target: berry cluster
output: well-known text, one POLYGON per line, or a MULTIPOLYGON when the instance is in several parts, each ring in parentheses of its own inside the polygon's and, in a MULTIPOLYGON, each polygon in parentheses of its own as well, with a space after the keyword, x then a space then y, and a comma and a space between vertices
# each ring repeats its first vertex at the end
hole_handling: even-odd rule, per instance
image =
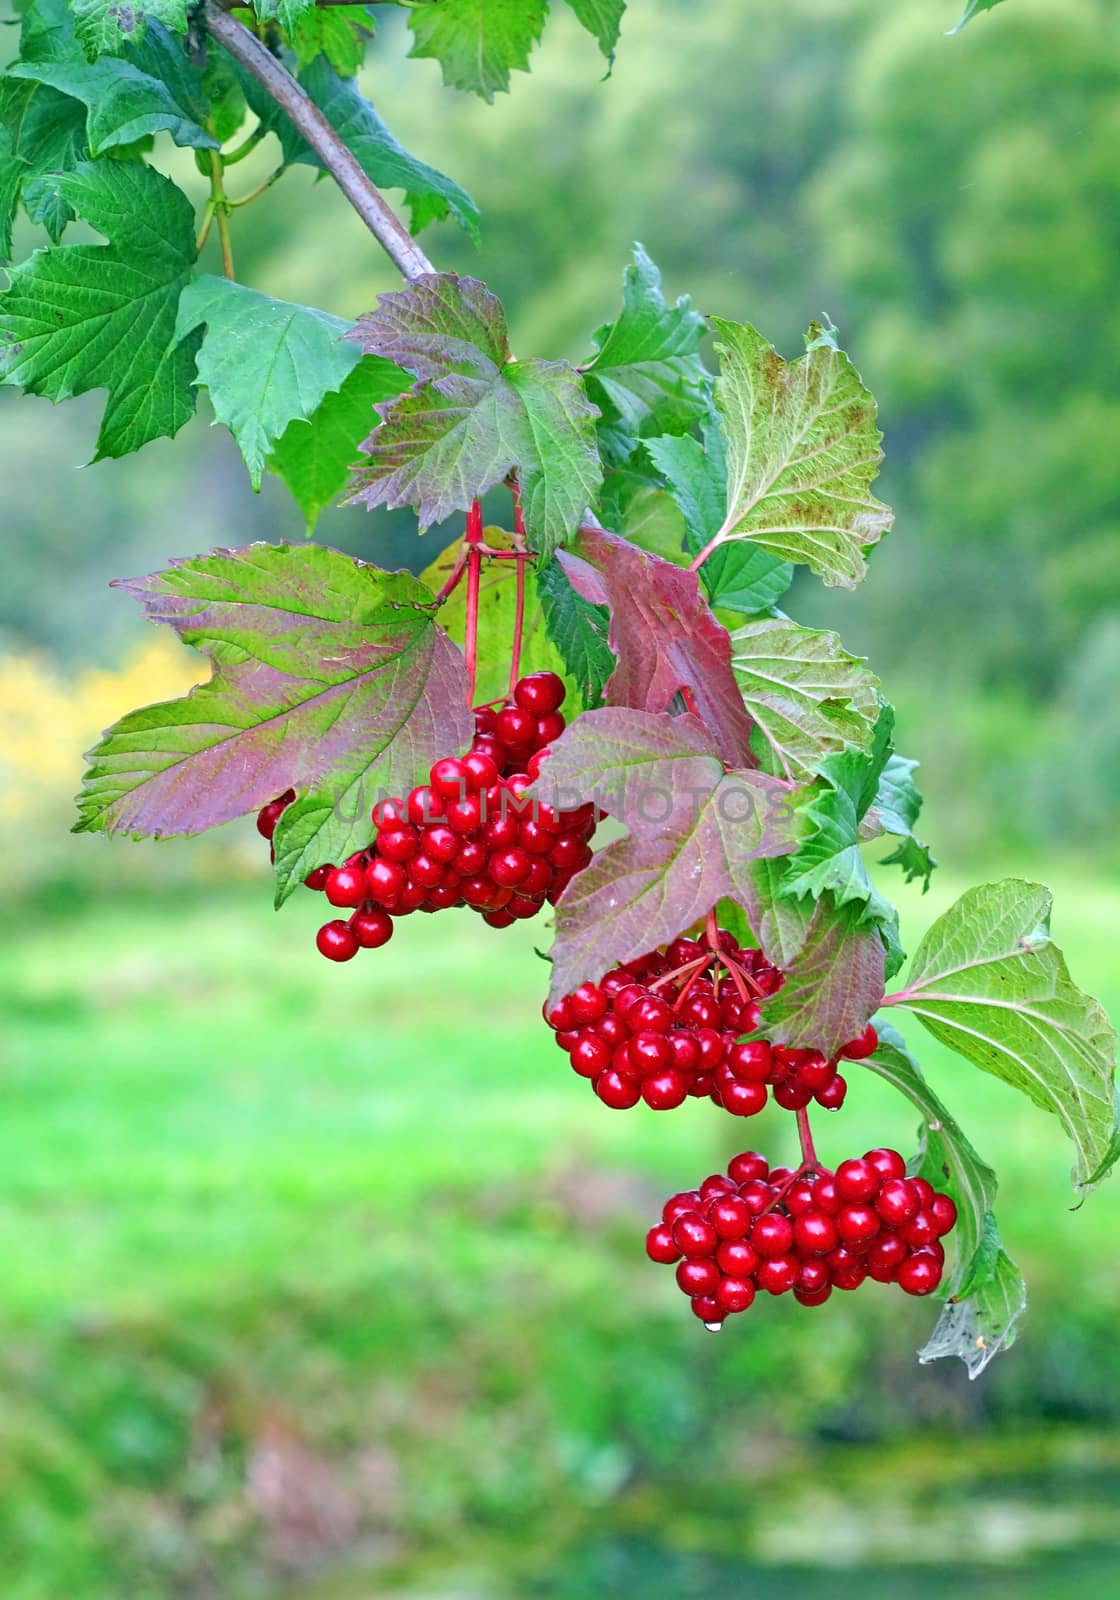
POLYGON ((770 1169, 764 1157, 750 1151, 732 1158, 725 1175, 711 1175, 697 1189, 670 1197, 645 1242, 651 1260, 676 1266, 676 1279, 698 1317, 714 1331, 728 1315, 748 1309, 760 1288, 776 1296, 791 1291, 803 1306, 820 1306, 834 1289, 855 1290, 867 1279, 899 1285, 908 1295, 928 1295, 940 1285, 945 1260, 941 1240, 955 1225, 957 1213, 953 1200, 920 1177, 907 1177, 904 1159, 893 1149, 881 1148, 843 1162, 832 1172, 812 1162, 794 1171, 782 1166, 770 1169))
MULTIPOLYGON (((731 933, 720 931, 710 945, 680 937, 666 948, 614 968, 598 983, 585 983, 543 1013, 576 1072, 590 1080, 598 1097, 613 1109, 628 1109, 642 1100, 654 1110, 678 1107, 689 1096, 707 1096, 733 1114, 752 1117, 766 1106, 770 1089, 777 1105, 797 1112, 814 1100, 826 1109, 839 1109, 847 1087, 833 1060, 817 1051, 784 1047, 762 1040, 740 1042, 740 1035, 757 1030, 761 1017, 758 1001, 779 989, 784 977, 757 949, 740 948, 731 933)), ((877 1042, 872 1029, 838 1053, 856 1060, 871 1053, 877 1042)))
MULTIPOLYGON (((391 939, 394 919, 418 911, 432 912, 465 905, 481 913, 490 925, 499 928, 535 915, 547 901, 553 904, 573 876, 591 861, 589 839, 596 825, 593 805, 565 813, 524 797, 566 721, 559 710, 566 692, 559 676, 541 671, 519 679, 510 703, 482 707, 475 713, 476 735, 467 754, 440 759, 430 768, 429 783, 413 789, 406 799, 380 801, 372 810, 375 838, 340 865, 319 867, 306 878, 307 886, 325 893, 330 905, 351 911, 350 917, 330 920, 317 931, 317 948, 328 960, 349 961, 360 948, 377 948, 391 939)), ((257 828, 270 841, 282 810, 295 796, 290 790, 260 810, 257 828)))

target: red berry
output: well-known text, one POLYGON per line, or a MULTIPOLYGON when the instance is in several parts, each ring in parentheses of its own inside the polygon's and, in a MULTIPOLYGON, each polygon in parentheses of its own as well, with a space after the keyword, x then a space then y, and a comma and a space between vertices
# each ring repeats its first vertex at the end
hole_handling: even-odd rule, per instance
POLYGON ((706 1328, 718 1330, 724 1319, 724 1312, 719 1302, 714 1296, 707 1295, 692 1297, 690 1303, 694 1315, 703 1322, 706 1328))
POLYGON ((369 898, 382 904, 388 904, 395 900, 409 879, 405 867, 399 863, 376 856, 369 864, 366 870, 367 891, 369 898))
POLYGON ((798 1250, 804 1255, 824 1255, 836 1248, 838 1241, 837 1226, 833 1219, 821 1211, 814 1210, 797 1217, 794 1222, 794 1239, 798 1250))
POLYGON ((569 998, 569 1005, 572 1016, 580 1023, 587 1024, 596 1021, 603 1016, 607 1008, 607 996, 593 983, 585 982, 576 989, 569 998))
POLYGON ((720 1087, 721 1103, 730 1114, 747 1117, 756 1115, 764 1109, 767 1102, 768 1092, 765 1084, 741 1081, 733 1078, 728 1082, 720 1087))
POLYGON ((868 1267, 874 1276, 881 1271, 889 1272, 893 1276, 895 1270, 908 1254, 908 1248, 904 1239, 896 1233, 888 1232, 879 1234, 869 1245, 866 1256, 868 1267))
POLYGON ((565 730, 566 722, 562 715, 557 712, 549 712, 537 717, 534 738, 534 742, 538 748, 546 748, 552 745, 565 730))
POLYGON ((413 827, 402 827, 383 831, 378 835, 377 846, 379 857, 398 862, 408 862, 419 848, 418 835, 413 827))
POLYGON ((768 1173, 768 1165, 764 1157, 754 1152, 744 1152, 732 1158, 727 1169, 730 1177, 738 1183, 742 1183, 752 1179, 764 1179, 768 1173))
POLYGON ((321 892, 325 887, 327 878, 331 869, 330 865, 324 865, 310 871, 305 878, 304 883, 310 889, 321 892))
POLYGON ((408 868, 409 879, 414 884, 430 889, 442 881, 445 871, 445 864, 421 850, 410 860, 408 868))
POLYGON ((349 921, 349 925, 359 945, 364 948, 378 948, 389 941, 393 933, 393 919, 386 911, 379 909, 356 911, 349 921))
POLYGON ((713 1256, 719 1244, 719 1237, 713 1225, 697 1212, 691 1212, 679 1217, 672 1223, 672 1236, 683 1255, 690 1258, 713 1256))
POLYGON ((664 1110, 673 1109, 683 1103, 688 1094, 688 1081, 683 1074, 669 1068, 661 1072, 644 1078, 641 1087, 641 1096, 652 1110, 664 1110))
POLYGON ((874 1026, 869 1023, 858 1038, 844 1045, 839 1052, 840 1057, 852 1060, 860 1060, 865 1059, 874 1053, 878 1046, 878 1036, 874 1026))
POLYGON ((368 889, 366 873, 360 866, 347 864, 329 869, 325 884, 326 897, 330 904, 337 907, 357 907, 367 898, 368 889))
POLYGON ((702 1202, 702 1198, 697 1190, 682 1192, 670 1197, 664 1204, 662 1210, 662 1219, 665 1223, 670 1225, 679 1217, 698 1210, 702 1202))
POLYGON ((905 1240, 911 1247, 918 1248, 932 1244, 938 1237, 937 1225, 932 1211, 923 1210, 918 1213, 902 1232, 905 1240))
POLYGON ((462 840, 452 828, 443 824, 436 824, 423 830, 420 837, 420 852, 445 864, 450 863, 460 851, 462 840))
POLYGON ((873 1165, 883 1178, 903 1178, 906 1173, 906 1163, 898 1151, 885 1147, 878 1147, 865 1153, 864 1160, 873 1165))
POLYGON ((756 1292, 754 1283, 748 1278, 723 1277, 720 1282, 715 1297, 721 1308, 730 1313, 738 1313, 748 1309, 753 1302, 756 1292))
POLYGON ((637 1081, 631 1077, 625 1076, 613 1068, 600 1075, 594 1084, 595 1092, 604 1103, 613 1109, 628 1109, 636 1104, 640 1097, 640 1089, 637 1081))
POLYGON ((447 800, 454 800, 462 798, 468 790, 468 769, 459 757, 447 757, 434 762, 430 772, 430 787, 434 793, 447 800))
POLYGON ((509 849, 495 853, 490 857, 487 869, 495 882, 506 887, 515 887, 523 882, 529 874, 531 863, 529 855, 519 847, 515 846, 509 849))
POLYGON ((828 1268, 824 1261, 817 1259, 801 1260, 796 1288, 810 1294, 817 1294, 831 1286, 828 1268))
POLYGON ((514 686, 513 697, 516 705, 536 716, 556 711, 564 700, 566 691, 562 680, 552 672, 542 671, 526 675, 514 686))
POLYGON ((353 932, 346 922, 336 919, 325 924, 317 931, 316 942, 319 952, 328 959, 337 962, 349 961, 357 952, 358 942, 353 932))
POLYGON ((681 1258, 681 1252, 673 1240, 672 1229, 663 1223, 650 1228, 646 1236, 646 1252, 650 1259, 663 1264, 674 1264, 681 1258))
POLYGON ((757 1284, 775 1296, 785 1293, 794 1288, 798 1281, 800 1270, 800 1264, 794 1256, 785 1254, 762 1261, 757 1273, 757 1284))
POLYGON ((868 1161, 860 1159, 851 1159, 841 1162, 836 1170, 835 1177, 837 1189, 842 1198, 847 1201, 864 1201, 872 1199, 878 1191, 881 1181, 880 1175, 874 1166, 868 1161))
POLYGON ((643 1076, 661 1073, 671 1068, 672 1052, 667 1038, 662 1034, 647 1032, 634 1034, 627 1047, 633 1069, 643 1076))
POLYGON ((608 1069, 611 1063, 612 1053, 611 1047, 601 1038, 590 1032, 580 1032, 570 1052, 571 1063, 574 1070, 581 1075, 588 1078, 594 1078, 608 1069))
POLYGON ((773 1258, 785 1255, 790 1249, 794 1240, 794 1229, 790 1220, 779 1212, 770 1212, 756 1218, 749 1241, 760 1256, 773 1258))
POLYGON ((897 1280, 901 1288, 907 1293, 913 1295, 927 1295, 938 1287, 942 1276, 942 1267, 936 1256, 929 1252, 919 1251, 905 1258, 897 1270, 897 1280))
POLYGON ((815 1093, 814 1098, 822 1108, 831 1111, 839 1110, 843 1104, 846 1097, 847 1087, 847 1081, 840 1075, 836 1073, 826 1086, 815 1093))
POLYGON ((929 1207, 929 1212, 933 1219, 938 1237, 946 1236, 956 1224, 958 1213, 957 1208, 951 1197, 943 1193, 936 1193, 929 1207))
POLYGON ((768 1041, 760 1040, 733 1044, 726 1054, 727 1064, 734 1075, 741 1080, 764 1084, 768 1082, 773 1069, 771 1047, 768 1041))
POLYGON ((716 1261, 722 1271, 730 1276, 746 1278, 752 1275, 757 1269, 760 1259, 757 1253, 744 1238, 723 1241, 717 1248, 716 1261))
POLYGON ((685 1259, 680 1262, 676 1269, 676 1281, 684 1293, 690 1296, 714 1294, 718 1288, 721 1278, 720 1272, 714 1261, 707 1259, 685 1259))
POLYGON ((471 791, 486 791, 498 783, 500 778, 499 768, 489 754, 484 750, 472 749, 462 759, 467 789, 471 791))
POLYGON ((880 1226, 879 1218, 873 1206, 867 1204, 851 1203, 842 1207, 835 1220, 836 1231, 846 1244, 853 1245, 866 1243, 878 1233, 880 1226))
POLYGON ((882 1221, 895 1228, 903 1226, 912 1221, 920 1209, 918 1198, 911 1186, 905 1179, 891 1176, 885 1179, 875 1201, 875 1208, 882 1221))
POLYGON ((535 716, 530 712, 516 705, 504 707, 497 715, 495 731, 498 739, 504 744, 514 748, 527 746, 535 741, 537 724, 535 716))
POLYGON ((750 1231, 753 1219, 752 1211, 737 1194, 724 1194, 713 1200, 708 1210, 708 1217, 720 1238, 726 1240, 744 1239, 750 1231))
POLYGON ((445 812, 445 807, 441 798, 426 784, 413 789, 407 797, 406 806, 409 822, 416 827, 426 826, 443 819, 445 812))

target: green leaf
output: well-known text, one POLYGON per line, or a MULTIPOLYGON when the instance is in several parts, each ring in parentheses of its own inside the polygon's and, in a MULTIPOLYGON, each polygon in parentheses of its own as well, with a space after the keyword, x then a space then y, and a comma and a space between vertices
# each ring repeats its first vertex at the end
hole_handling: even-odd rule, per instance
POLYGON ((967 0, 966 9, 956 24, 949 31, 950 36, 958 34, 966 25, 969 21, 983 12, 992 10, 1002 0, 967 0))
POLYGON ((574 680, 586 710, 596 708, 603 704, 605 685, 615 667, 615 658, 608 643, 609 612, 607 607, 589 602, 576 592, 557 559, 553 558, 539 566, 537 584, 543 610, 546 630, 564 663, 566 674, 574 680))
POLYGON ((217 419, 229 428, 238 443, 254 489, 259 489, 263 470, 275 445, 293 419, 309 420, 326 394, 338 390, 361 358, 344 337, 352 325, 327 313, 271 298, 224 278, 206 275, 197 278, 182 291, 175 334, 182 339, 205 324, 206 330, 197 360, 198 383, 207 388, 217 419))
MULTIPOLYGON (((645 439, 644 447, 684 515, 688 547, 693 555, 699 554, 717 534, 723 522, 726 505, 726 467, 723 440, 716 427, 704 427, 703 443, 691 436, 645 439)), ((699 569, 711 605, 753 616, 771 610, 793 581, 793 565, 746 541, 717 546, 699 569)))
MULTIPOLYGON (((515 627, 518 563, 506 560, 485 563, 480 578, 477 618, 478 661, 474 700, 477 705, 505 698, 510 684, 510 643, 515 627)), ((566 677, 565 664, 546 632, 536 573, 526 562, 524 612, 520 666, 521 673, 547 670, 566 677)), ((457 643, 466 641, 467 585, 462 582, 442 604, 437 614, 441 625, 457 643)), ((438 591, 448 577, 462 548, 457 539, 422 573, 422 580, 430 590, 438 591)), ((485 541, 490 549, 511 550, 513 542, 503 529, 486 528, 485 541)))
POLYGON ((617 320, 600 328, 595 335, 596 356, 582 368, 587 391, 602 413, 603 425, 612 439, 621 435, 630 441, 623 454, 629 456, 635 440, 656 434, 685 434, 707 411, 710 379, 698 352, 707 328, 704 319, 691 309, 690 299, 683 295, 672 308, 665 304, 659 271, 639 243, 634 249, 634 259, 623 275, 623 308, 617 320))
POLYGON ((261 21, 276 22, 290 38, 295 32, 312 7, 316 6, 317 0, 256 0, 255 9, 258 17, 261 21))
POLYGON ((741 898, 764 951, 787 974, 783 986, 763 1003, 760 1032, 773 1041, 794 1047, 817 1049, 830 1056, 861 1032, 882 1001, 885 979, 883 942, 877 930, 865 924, 859 906, 839 903, 827 892, 793 917, 758 892, 764 884, 773 889, 773 877, 762 880, 752 873, 741 898))
POLYGON ((0 119, 0 259, 10 259, 12 247, 12 225, 22 181, 21 164, 18 160, 10 134, 4 123, 0 119))
POLYGON ((928 847, 916 838, 913 828, 922 807, 922 797, 913 778, 918 762, 892 753, 883 769, 874 803, 861 824, 861 838, 872 838, 887 832, 901 840, 893 852, 882 858, 882 864, 896 864, 902 868, 907 883, 919 878, 923 879, 923 893, 928 890, 930 877, 937 864, 928 847))
POLYGON ((400 393, 410 380, 397 366, 374 357, 362 357, 337 391, 326 394, 309 419, 293 418, 278 441, 267 464, 269 470, 281 477, 303 512, 310 535, 320 515, 344 488, 359 455, 359 446, 375 419, 373 406, 400 393))
POLYGON ((158 28, 153 24, 145 41, 145 56, 157 70, 156 76, 123 58, 105 57, 94 62, 71 60, 20 63, 11 69, 10 77, 38 82, 87 106, 86 133, 91 154, 96 157, 111 149, 126 146, 157 132, 167 132, 178 146, 217 149, 218 141, 201 126, 201 78, 163 29, 161 42, 154 39, 158 28))
POLYGON ((888 944, 887 976, 893 976, 905 958, 899 939, 897 911, 874 886, 859 848, 861 825, 878 792, 879 781, 890 755, 894 713, 883 705, 870 747, 865 751, 852 747, 823 758, 818 764, 820 779, 803 811, 808 830, 783 879, 782 893, 792 897, 832 895, 839 906, 851 906, 859 919, 878 929, 888 944))
POLYGON ((383 572, 324 547, 259 544, 173 563, 171 570, 123 586, 141 601, 150 620, 166 624, 213 660, 213 677, 181 699, 134 710, 111 728, 90 756, 75 830, 158 837, 197 833, 242 815, 292 786, 298 794, 275 837, 278 903, 317 865, 343 858, 370 841, 370 808, 382 788, 394 795, 408 792, 438 755, 467 746, 473 728, 462 656, 433 621, 430 592, 408 574, 383 572))
POLYGON ((410 393, 379 409, 383 422, 363 446, 372 462, 359 473, 350 500, 370 507, 416 505, 422 529, 468 506, 517 468, 529 543, 544 558, 573 534, 598 491, 602 473, 594 433, 595 410, 586 398, 578 373, 565 362, 512 361, 501 303, 478 280, 447 274, 422 276, 403 291, 381 296, 377 310, 361 318, 352 338, 365 351, 395 362, 419 380, 410 393))
POLYGON ((943 1287, 948 1300, 931 1337, 918 1356, 922 1364, 953 1354, 965 1362, 970 1378, 976 1378, 994 1356, 1014 1344, 1026 1305, 1026 1288, 1021 1275, 1002 1245, 993 1212, 997 1191, 996 1175, 975 1150, 931 1088, 901 1038, 890 1025, 879 1025, 879 1048, 864 1064, 909 1097, 921 1114, 919 1153, 908 1169, 950 1195, 958 1207, 958 1222, 952 1236, 956 1249, 956 1258, 943 1287))
POLYGON ((169 180, 148 167, 129 163, 87 163, 59 179, 59 194, 88 224, 110 240, 107 245, 78 245, 41 250, 10 272, 10 285, 0 296, 0 380, 57 402, 101 387, 109 392, 94 460, 125 455, 155 438, 174 435, 193 413, 195 401, 191 385, 197 338, 179 344, 175 330, 176 307, 195 260, 194 213, 186 196, 169 180))
POLYGON ((114 54, 127 44, 141 40, 150 21, 159 22, 172 32, 181 35, 186 33, 188 24, 188 0, 143 0, 143 7, 130 5, 120 0, 69 0, 77 36, 91 61, 104 54, 114 54))
POLYGON ((892 513, 869 493, 881 456, 875 404, 849 360, 815 324, 809 331, 805 355, 788 365, 753 327, 712 319, 720 338, 721 372, 715 387, 716 402, 727 447, 727 502, 718 540, 748 540, 784 560, 805 563, 828 584, 853 587, 867 571, 863 553, 889 530, 892 513))
POLYGON ((970 889, 929 929, 913 958, 905 988, 885 1002, 910 1008, 934 1036, 976 1065, 1014 1087, 1060 1119, 1076 1150, 1075 1187, 1086 1191, 1104 1177, 1120 1153, 1115 1084, 1116 1035, 1101 1005, 1074 985, 1061 952, 1049 937, 1051 892, 1042 885, 1011 879, 970 889))
POLYGON ((731 635, 732 666, 748 711, 769 748, 768 770, 798 778, 814 774, 826 756, 851 746, 869 751, 880 712, 879 683, 861 659, 844 652, 836 633, 806 629, 786 618, 751 622, 731 635))
POLYGON ((10 154, 3 161, 3 193, 8 199, 0 198, 0 257, 10 257, 11 240, 4 226, 5 204, 8 227, 20 198, 31 221, 43 224, 56 244, 74 213, 59 195, 57 175, 72 170, 88 156, 85 132, 86 115, 80 104, 46 86, 5 76, 0 79, 0 126, 10 154))
POLYGON ((583 27, 596 38, 605 57, 612 61, 618 41, 622 19, 625 11, 626 0, 567 0, 583 27))
POLYGON ((206 64, 199 80, 199 97, 208 114, 204 120, 221 144, 231 140, 241 127, 245 119, 247 104, 244 93, 228 57, 212 49, 208 54, 206 64))
MULTIPOLYGON (((323 56, 318 56, 300 75, 301 84, 337 133, 343 139, 368 177, 379 187, 404 190, 411 204, 422 209, 425 220, 453 215, 468 234, 477 241, 479 216, 474 201, 457 183, 404 150, 354 83, 338 75, 323 56)), ((324 171, 321 159, 302 138, 285 114, 254 80, 243 74, 242 79, 249 103, 266 127, 279 136, 285 164, 305 164, 324 171)))
POLYGON ((363 63, 368 42, 374 28, 372 13, 366 5, 313 6, 300 17, 290 37, 300 69, 308 67, 318 55, 322 55, 342 78, 354 77, 363 63))
POLYGON ((438 4, 417 7, 410 12, 409 22, 414 38, 411 57, 438 59, 446 85, 477 93, 490 102, 496 92, 509 91, 511 70, 527 71, 530 52, 541 36, 547 11, 547 0, 439 0, 438 4))

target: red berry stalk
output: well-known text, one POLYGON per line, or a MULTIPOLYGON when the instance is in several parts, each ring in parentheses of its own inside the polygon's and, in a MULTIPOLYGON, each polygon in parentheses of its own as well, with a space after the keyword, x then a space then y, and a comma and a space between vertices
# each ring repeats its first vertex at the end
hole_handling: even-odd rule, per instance
POLYGON ((672 1196, 663 1207, 662 1218, 646 1235, 646 1252, 653 1261, 676 1265, 677 1284, 690 1299, 694 1313, 713 1331, 729 1315, 748 1310, 760 1289, 776 1296, 791 1292, 802 1306, 819 1306, 837 1289, 853 1291, 867 1280, 897 1284, 909 1295, 927 1295, 941 1283, 945 1256, 941 1240, 954 1228, 958 1214, 953 1200, 919 1177, 907 1177, 905 1162, 896 1150, 880 1148, 841 1163, 834 1173, 813 1161, 794 1171, 786 1167, 769 1168, 765 1158, 751 1151, 732 1158, 725 1175, 710 1175, 697 1189, 672 1196))

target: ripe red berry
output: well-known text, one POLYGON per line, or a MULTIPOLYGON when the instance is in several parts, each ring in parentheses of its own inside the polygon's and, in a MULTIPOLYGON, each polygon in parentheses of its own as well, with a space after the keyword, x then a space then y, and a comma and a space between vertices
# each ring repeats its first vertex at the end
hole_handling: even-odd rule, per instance
POLYGON ((897 1280, 901 1288, 907 1293, 913 1295, 927 1295, 938 1287, 942 1276, 942 1265, 931 1252, 919 1251, 905 1258, 897 1270, 897 1280))
POLYGON ((316 942, 319 952, 328 959, 337 962, 349 961, 357 952, 358 942, 352 930, 344 920, 336 919, 325 924, 317 931, 316 942))
POLYGON ((835 1219, 835 1228, 841 1240, 850 1245, 866 1243, 878 1233, 880 1226, 880 1220, 874 1208, 869 1204, 851 1203, 842 1207, 835 1219))
POLYGON ((764 1084, 770 1081, 773 1068, 770 1043, 764 1039, 733 1044, 726 1054, 727 1065, 736 1077, 746 1081, 764 1084))
POLYGON ((753 1215, 750 1209, 737 1194, 729 1193, 714 1199, 709 1207, 708 1217, 720 1238, 724 1240, 746 1239, 752 1225, 753 1215))
POLYGON ((763 1261, 757 1271, 757 1281, 760 1287, 775 1295, 783 1294, 794 1288, 798 1281, 800 1269, 797 1259, 793 1255, 783 1254, 763 1261))
POLYGON ((378 909, 356 911, 350 919, 349 925, 359 946, 366 948, 379 948, 389 941, 393 933, 393 919, 386 911, 378 909))
POLYGON ((582 1076, 593 1079, 609 1068, 612 1056, 612 1050, 609 1044, 601 1038, 590 1032, 580 1032, 575 1041, 570 1052, 570 1058, 573 1069, 582 1076))
POLYGON ((885 1179, 875 1201, 875 1208, 882 1221, 893 1228, 901 1227, 912 1221, 919 1211, 919 1200, 911 1185, 904 1178, 891 1176, 885 1179))
POLYGON ((641 1087, 641 1096, 652 1110, 666 1110, 673 1109, 683 1103, 688 1094, 688 1081, 684 1075, 670 1068, 658 1073, 644 1078, 641 1087))
POLYGON ((526 675, 514 687, 513 696, 516 706, 538 717, 544 714, 556 711, 564 701, 566 691, 562 680, 552 672, 542 671, 526 675))
POLYGON ((537 727, 536 717, 529 711, 516 705, 503 708, 497 715, 495 731, 498 739, 505 745, 514 749, 527 746, 535 742, 537 727))
POLYGON ((468 788, 468 771, 462 759, 455 757, 446 757, 434 762, 430 772, 430 787, 434 793, 447 800, 454 800, 464 797, 468 788))
POLYGON ((764 1179, 768 1173, 768 1165, 764 1157, 754 1152, 744 1152, 732 1158, 728 1165, 728 1175, 739 1184, 753 1179, 764 1179))
POLYGON ((788 1252, 794 1240, 794 1230, 789 1218, 778 1212, 768 1212, 758 1217, 753 1226, 750 1238, 750 1242, 759 1255, 765 1257, 779 1257, 788 1252))
POLYGON ((833 1219, 823 1212, 815 1210, 806 1212, 794 1220, 794 1239, 798 1249, 804 1255, 824 1255, 836 1248, 838 1241, 837 1227, 833 1219))
POLYGON ((754 1283, 748 1278, 739 1278, 726 1276, 721 1279, 716 1291, 715 1298, 722 1309, 730 1313, 738 1313, 748 1309, 754 1300, 756 1291, 754 1283))
POLYGON ((906 1164, 899 1152, 887 1147, 878 1147, 865 1153, 864 1159, 876 1168, 883 1178, 903 1178, 906 1173, 906 1164))
POLYGON ((670 1226, 678 1217, 697 1211, 702 1203, 702 1198, 698 1190, 684 1191, 670 1197, 664 1204, 662 1210, 662 1220, 670 1226))
POLYGON ((691 1212, 677 1218, 672 1225, 672 1237, 683 1255, 689 1258, 713 1256, 718 1246, 719 1238, 713 1225, 697 1212, 691 1212))
POLYGON ((846 1097, 847 1087, 847 1081, 840 1075, 836 1073, 826 1086, 815 1093, 814 1098, 822 1108, 831 1111, 839 1110, 843 1104, 846 1097))
POLYGON ((674 1241, 671 1228, 663 1223, 651 1228, 646 1236, 646 1252, 651 1260, 664 1264, 673 1264, 680 1260, 681 1252, 674 1241))
POLYGON ((487 870, 496 883, 509 887, 515 887, 523 882, 530 872, 531 860, 527 852, 519 847, 515 846, 503 851, 497 852, 489 858, 487 870))
POLYGON ((957 1208, 951 1197, 943 1193, 935 1193, 929 1207, 929 1212, 933 1219, 938 1237, 948 1234, 956 1224, 958 1213, 957 1208))
POLYGON ((408 875, 403 864, 376 856, 369 864, 366 870, 367 893, 370 899, 382 904, 391 904, 401 892, 408 880, 408 875))
POLYGON ((367 898, 368 889, 365 869, 355 865, 346 865, 331 868, 327 874, 325 884, 326 897, 330 904, 337 907, 357 907, 367 898))
POLYGON ((768 1092, 765 1084, 741 1081, 733 1078, 719 1089, 722 1106, 731 1114, 747 1117, 756 1115, 764 1109, 767 1102, 768 1092))
POLYGON ((860 1060, 865 1059, 874 1053, 878 1046, 878 1035, 873 1025, 869 1024, 857 1038, 844 1045, 839 1052, 840 1056, 852 1060, 860 1060))
POLYGON ((694 1258, 681 1261, 676 1269, 676 1279, 679 1286, 685 1294, 691 1296, 714 1294, 718 1288, 721 1278, 720 1270, 713 1260, 705 1258, 694 1258))
POLYGON ((378 835, 377 845, 378 853, 383 858, 398 862, 407 862, 415 854, 419 847, 418 835, 415 829, 410 826, 385 830, 378 835))
POLYGON ((634 1078, 623 1075, 613 1068, 601 1074, 594 1082, 595 1092, 604 1103, 613 1109, 628 1109, 636 1104, 640 1098, 640 1090, 638 1082, 634 1078))
POLYGON ((326 880, 331 869, 330 865, 324 865, 310 871, 304 879, 305 884, 310 890, 321 891, 325 888, 326 880))
POLYGON ((872 1199, 878 1191, 881 1181, 880 1175, 876 1169, 869 1161, 862 1159, 849 1159, 840 1163, 835 1172, 836 1187, 842 1198, 847 1201, 863 1201, 872 1199))

